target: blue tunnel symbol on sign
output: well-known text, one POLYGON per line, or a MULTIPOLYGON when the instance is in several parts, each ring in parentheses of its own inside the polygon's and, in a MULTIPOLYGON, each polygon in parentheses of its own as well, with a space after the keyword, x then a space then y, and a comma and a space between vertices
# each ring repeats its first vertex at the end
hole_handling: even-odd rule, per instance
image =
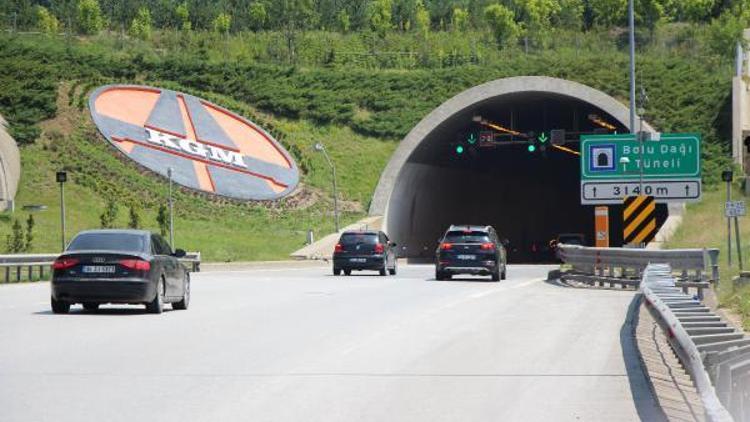
POLYGON ((589 155, 589 170, 593 172, 614 171, 616 168, 615 145, 594 145, 590 146, 589 155))

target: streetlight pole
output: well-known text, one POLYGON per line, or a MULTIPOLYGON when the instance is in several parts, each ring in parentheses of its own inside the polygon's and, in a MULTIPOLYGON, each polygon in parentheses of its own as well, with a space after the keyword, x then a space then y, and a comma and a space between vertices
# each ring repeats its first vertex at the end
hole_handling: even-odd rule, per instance
POLYGON ((169 196, 168 200, 169 212, 169 220, 170 240, 170 244, 174 249, 174 238, 173 201, 172 191, 173 179, 172 180, 173 171, 172 167, 168 167, 169 189, 169 196))
POLYGON ((629 0, 628 10, 629 28, 630 59, 630 132, 635 133, 636 119, 635 113, 636 111, 636 91, 635 62, 635 34, 634 11, 634 0, 629 0))
POLYGON ((60 185, 60 203, 61 215, 60 213, 61 221, 61 251, 65 252, 66 242, 66 229, 65 225, 66 215, 65 209, 64 190, 64 184, 67 180, 67 173, 64 171, 60 171, 56 173, 56 180, 60 185))
POLYGON ((643 130, 643 122, 645 114, 646 104, 649 100, 644 87, 641 84, 640 102, 640 106, 638 110, 638 114, 639 128, 638 132, 640 160, 639 171, 639 187, 640 195, 645 195, 643 182, 644 176, 644 146, 645 142, 643 130))
POLYGON ((335 166, 329 156, 325 147, 322 143, 319 142, 314 145, 315 151, 322 152, 328 164, 331 168, 332 174, 333 196, 334 204, 334 218, 335 230, 338 234, 339 230, 339 217, 337 197, 338 197, 337 192, 336 171, 335 166))

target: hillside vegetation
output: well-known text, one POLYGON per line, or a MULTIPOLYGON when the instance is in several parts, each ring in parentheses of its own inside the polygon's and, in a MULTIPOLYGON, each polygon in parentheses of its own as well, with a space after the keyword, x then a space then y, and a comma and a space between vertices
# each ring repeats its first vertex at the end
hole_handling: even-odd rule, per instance
MULTIPOLYGON (((465 27, 440 26, 431 13, 428 29, 400 28, 395 14, 383 33, 367 24, 345 31, 324 30, 322 25, 281 29, 272 25, 255 30, 232 25, 226 30, 201 31, 198 18, 190 28, 174 29, 154 16, 148 36, 117 31, 116 19, 108 17, 89 35, 81 25, 47 32, 51 35, 11 33, 0 36, 0 109, 22 149, 23 175, 17 201, 19 211, 0 220, 0 240, 9 234, 14 220, 26 220, 22 205, 45 204, 50 209, 36 213, 34 251, 59 249, 58 194, 53 172, 66 168, 72 180, 67 186, 70 233, 97 226, 108 202, 116 202, 120 211, 114 225, 127 226, 130 207, 138 211, 142 226, 157 230, 156 211, 165 201, 167 187, 164 179, 153 177, 115 153, 90 124, 86 102, 91 90, 106 83, 137 83, 166 87, 199 95, 248 117, 272 132, 296 159, 303 173, 299 193, 274 203, 237 203, 186 191, 176 192, 177 245, 186 249, 202 249, 209 260, 281 259, 303 244, 307 228, 319 235, 332 231, 330 173, 324 159, 311 148, 316 141, 325 142, 337 166, 346 223, 364 216, 380 173, 400 139, 425 115, 450 97, 474 85, 504 77, 520 75, 546 75, 574 80, 601 90, 626 103, 628 60, 618 23, 580 22, 580 26, 541 30, 516 13, 518 29, 515 40, 499 39, 489 23, 472 15, 465 27)), ((718 178, 718 170, 729 165, 731 50, 736 32, 721 33, 710 21, 727 19, 723 10, 711 10, 700 23, 665 24, 668 15, 639 34, 638 76, 651 101, 645 105, 646 119, 663 131, 694 131, 704 134, 704 174, 709 190, 718 178)), ((27 27, 40 29, 41 13, 27 27)))

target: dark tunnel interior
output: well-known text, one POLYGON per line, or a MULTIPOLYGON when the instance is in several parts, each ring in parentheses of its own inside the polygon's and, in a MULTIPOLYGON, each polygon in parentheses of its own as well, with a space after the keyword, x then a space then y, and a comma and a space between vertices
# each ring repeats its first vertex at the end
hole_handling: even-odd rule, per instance
MULTIPOLYGON (((628 132, 624 125, 606 112, 578 99, 549 93, 524 92, 494 98, 467 108, 451 116, 425 137, 408 159, 398 176, 389 202, 386 223, 389 234, 399 244, 403 257, 431 259, 439 238, 451 224, 491 224, 503 238, 509 239, 508 260, 515 263, 551 262, 555 259, 548 242, 563 233, 583 234, 588 245, 594 245, 594 206, 581 206, 580 201, 580 165, 578 156, 549 146, 530 152, 523 137, 497 136, 495 147, 481 147, 467 143, 469 134, 488 129, 472 119, 479 115, 485 120, 522 133, 549 134, 551 129, 565 129, 568 133, 565 146, 575 151, 579 149, 576 132, 592 132, 598 127, 589 116, 594 115, 615 126, 618 133, 628 132), (460 155, 455 149, 460 143, 465 149, 460 155)), ((622 206, 614 205, 610 207, 610 246, 622 246, 622 206)), ((658 205, 657 225, 661 225, 667 216, 666 205, 658 205)))

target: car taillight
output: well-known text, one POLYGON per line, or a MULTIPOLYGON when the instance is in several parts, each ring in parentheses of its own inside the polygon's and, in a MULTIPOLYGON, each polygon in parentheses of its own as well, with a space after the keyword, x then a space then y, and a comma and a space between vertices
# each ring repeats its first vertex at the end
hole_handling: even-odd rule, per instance
POLYGON ((339 253, 344 251, 343 247, 341 243, 337 243, 335 246, 335 253, 339 253))
POLYGON ((120 265, 128 269, 133 270, 145 271, 149 271, 151 266, 149 262, 144 260, 134 259, 127 259, 119 261, 120 265))
POLYGON ((70 268, 76 265, 80 262, 78 259, 70 258, 59 258, 53 262, 52 268, 55 270, 62 270, 70 268))
POLYGON ((484 250, 494 250, 495 248, 494 244, 490 242, 486 242, 481 245, 481 249, 484 250))
POLYGON ((444 242, 446 243, 441 243, 440 248, 442 250, 448 250, 452 249, 453 245, 454 244, 450 243, 444 242))
POLYGON ((378 244, 375 244, 374 251, 375 253, 380 254, 384 253, 384 245, 380 243, 376 243, 378 244))

